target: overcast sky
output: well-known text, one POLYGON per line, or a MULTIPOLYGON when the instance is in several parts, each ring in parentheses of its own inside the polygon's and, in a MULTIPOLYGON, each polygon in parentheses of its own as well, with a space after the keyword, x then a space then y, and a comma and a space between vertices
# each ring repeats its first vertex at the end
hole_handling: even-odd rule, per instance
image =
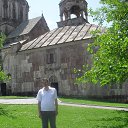
MULTIPOLYGON (((60 1, 61 0, 27 0, 29 4, 30 7, 29 12, 29 19, 31 19, 35 17, 41 16, 42 12, 44 16, 50 29, 56 28, 57 27, 56 22, 60 21, 59 12, 59 5, 58 5, 60 1)), ((88 4, 88 8, 90 8, 90 7, 94 9, 99 7, 100 6, 99 3, 100 0, 87 0, 88 4)), ((89 18, 89 22, 92 23, 94 22, 89 18)))

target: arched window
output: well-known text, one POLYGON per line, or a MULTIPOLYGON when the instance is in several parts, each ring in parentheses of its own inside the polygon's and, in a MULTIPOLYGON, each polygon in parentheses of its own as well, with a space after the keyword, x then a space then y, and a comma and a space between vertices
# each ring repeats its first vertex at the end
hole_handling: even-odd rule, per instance
POLYGON ((4 18, 7 18, 7 12, 8 4, 7 0, 4 0, 3 6, 4 14, 4 18))
POLYGON ((13 12, 13 19, 16 19, 16 10, 15 3, 12 4, 13 12))
POLYGON ((20 17, 19 15, 21 22, 23 19, 23 7, 21 5, 20 10, 20 17))

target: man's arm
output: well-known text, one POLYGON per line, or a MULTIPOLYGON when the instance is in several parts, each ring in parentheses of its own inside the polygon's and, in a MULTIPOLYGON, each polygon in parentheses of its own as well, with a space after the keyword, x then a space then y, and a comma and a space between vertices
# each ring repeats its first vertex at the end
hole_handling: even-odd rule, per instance
POLYGON ((38 108, 39 118, 41 118, 41 103, 42 102, 38 101, 38 108))
POLYGON ((55 101, 56 113, 57 116, 58 114, 58 101, 56 97, 55 101))

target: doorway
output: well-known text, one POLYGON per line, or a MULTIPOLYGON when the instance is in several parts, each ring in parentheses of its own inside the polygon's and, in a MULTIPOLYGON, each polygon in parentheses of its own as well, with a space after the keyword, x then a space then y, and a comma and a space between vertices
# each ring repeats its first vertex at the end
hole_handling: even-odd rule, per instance
POLYGON ((58 83, 51 83, 51 87, 55 88, 57 92, 57 96, 59 92, 58 83))
POLYGON ((6 83, 1 83, 1 92, 2 96, 6 96, 6 83))
POLYGON ((57 77, 54 75, 52 75, 49 79, 50 84, 51 82, 51 87, 54 87, 56 89, 57 93, 58 96, 59 92, 59 87, 57 77))

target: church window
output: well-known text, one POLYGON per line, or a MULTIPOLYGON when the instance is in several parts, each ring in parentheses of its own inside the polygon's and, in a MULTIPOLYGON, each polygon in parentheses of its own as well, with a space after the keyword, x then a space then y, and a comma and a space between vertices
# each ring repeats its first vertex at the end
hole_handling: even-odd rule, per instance
POLYGON ((23 20, 23 8, 21 6, 20 11, 20 19, 23 20))
POLYGON ((48 54, 47 55, 47 64, 51 64, 55 63, 55 54, 51 53, 50 53, 48 54))
POLYGON ((16 7, 15 9, 15 3, 13 3, 13 19, 16 19, 16 9, 15 11, 16 7))

